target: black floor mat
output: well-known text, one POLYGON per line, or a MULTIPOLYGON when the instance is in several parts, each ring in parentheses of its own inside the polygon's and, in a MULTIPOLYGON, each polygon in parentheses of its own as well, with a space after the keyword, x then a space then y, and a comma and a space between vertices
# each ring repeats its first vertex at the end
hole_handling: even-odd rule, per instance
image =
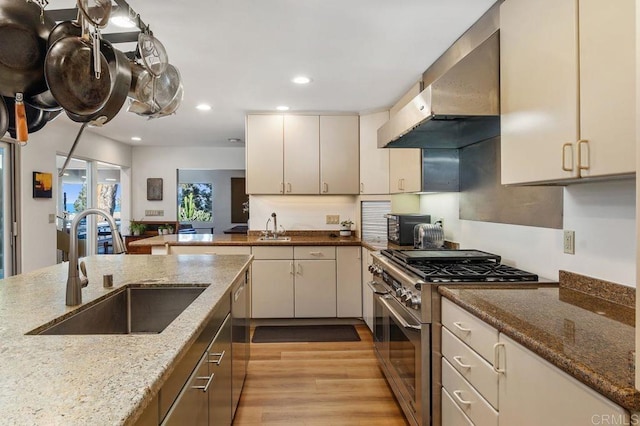
POLYGON ((302 325, 300 326, 258 326, 255 328, 252 340, 253 343, 273 343, 296 342, 338 342, 361 341, 357 331, 352 325, 302 325))

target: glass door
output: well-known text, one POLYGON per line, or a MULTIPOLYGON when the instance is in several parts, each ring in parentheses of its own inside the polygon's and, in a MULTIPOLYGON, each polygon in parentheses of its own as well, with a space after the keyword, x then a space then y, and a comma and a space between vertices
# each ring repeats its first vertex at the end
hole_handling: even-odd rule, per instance
POLYGON ((13 249, 11 228, 12 220, 12 176, 10 156, 10 145, 0 141, 0 279, 12 275, 12 257, 13 249))

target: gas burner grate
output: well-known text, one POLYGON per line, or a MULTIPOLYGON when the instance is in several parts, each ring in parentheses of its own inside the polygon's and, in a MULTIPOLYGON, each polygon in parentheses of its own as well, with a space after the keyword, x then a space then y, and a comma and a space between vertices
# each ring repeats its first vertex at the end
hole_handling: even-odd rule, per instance
POLYGON ((424 281, 433 282, 495 282, 538 281, 537 275, 516 268, 501 264, 492 262, 468 263, 442 263, 420 262, 405 266, 410 270, 420 276, 424 281))

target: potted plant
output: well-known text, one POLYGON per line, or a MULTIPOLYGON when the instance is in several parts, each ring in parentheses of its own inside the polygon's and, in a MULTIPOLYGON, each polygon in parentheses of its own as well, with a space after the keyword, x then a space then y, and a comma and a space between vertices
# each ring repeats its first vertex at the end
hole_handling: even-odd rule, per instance
POLYGON ((130 225, 129 227, 132 234, 132 235, 137 236, 143 235, 146 229, 146 224, 132 220, 130 221, 130 225))
POLYGON ((158 225, 158 235, 163 235, 164 233, 165 227, 164 225, 160 225, 159 227, 158 225))
POLYGON ((349 219, 344 221, 340 222, 340 227, 341 225, 340 232, 340 236, 351 236, 351 227, 354 223, 349 219))

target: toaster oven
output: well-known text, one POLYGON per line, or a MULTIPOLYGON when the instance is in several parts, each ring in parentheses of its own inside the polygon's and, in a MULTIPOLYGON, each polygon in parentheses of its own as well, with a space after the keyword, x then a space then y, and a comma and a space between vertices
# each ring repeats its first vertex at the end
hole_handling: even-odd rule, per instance
POLYGON ((397 245, 414 245, 414 226, 421 223, 430 223, 430 215, 416 214, 392 214, 386 215, 387 221, 387 231, 388 241, 397 245))

